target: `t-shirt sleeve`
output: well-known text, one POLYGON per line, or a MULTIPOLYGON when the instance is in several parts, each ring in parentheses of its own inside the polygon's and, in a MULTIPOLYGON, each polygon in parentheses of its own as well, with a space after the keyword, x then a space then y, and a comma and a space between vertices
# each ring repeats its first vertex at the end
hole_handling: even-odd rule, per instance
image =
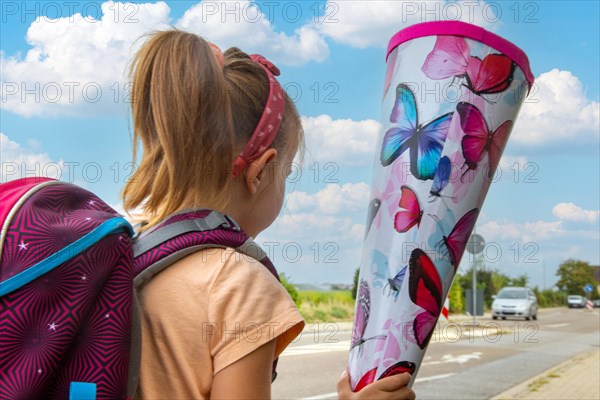
POLYGON ((228 248, 222 255, 224 263, 221 271, 210 290, 208 310, 209 322, 206 328, 211 338, 211 355, 213 359, 213 374, 244 357, 271 340, 276 339, 275 358, 290 344, 303 329, 304 322, 293 301, 285 289, 277 280, 260 262, 228 248))

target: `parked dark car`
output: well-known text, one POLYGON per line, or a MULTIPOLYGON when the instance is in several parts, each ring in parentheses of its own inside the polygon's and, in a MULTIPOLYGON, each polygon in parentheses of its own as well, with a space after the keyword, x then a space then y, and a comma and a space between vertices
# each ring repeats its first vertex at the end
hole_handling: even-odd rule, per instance
POLYGON ((600 308, 600 299, 597 299, 592 301, 593 303, 594 308, 600 308))

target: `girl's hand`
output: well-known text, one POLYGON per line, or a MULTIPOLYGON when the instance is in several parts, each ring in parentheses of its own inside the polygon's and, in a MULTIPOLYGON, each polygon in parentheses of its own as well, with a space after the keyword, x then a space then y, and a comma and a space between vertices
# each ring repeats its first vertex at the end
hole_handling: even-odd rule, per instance
POLYGON ((348 372, 344 371, 337 385, 338 400, 356 400, 373 399, 382 400, 386 399, 403 400, 415 400, 415 394, 407 385, 412 377, 409 373, 405 373, 392 376, 376 381, 368 385, 358 392, 352 392, 348 372))

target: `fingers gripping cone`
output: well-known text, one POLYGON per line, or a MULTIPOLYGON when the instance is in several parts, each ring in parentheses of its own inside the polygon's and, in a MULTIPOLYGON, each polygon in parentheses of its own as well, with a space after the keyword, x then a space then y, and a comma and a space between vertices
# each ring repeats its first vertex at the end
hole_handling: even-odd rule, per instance
POLYGON ((388 48, 387 69, 384 87, 382 122, 383 129, 378 142, 361 265, 349 361, 352 388, 356 391, 377 379, 406 371, 416 375, 469 238, 490 185, 496 179, 501 156, 521 105, 533 83, 533 78, 526 55, 513 44, 479 27, 456 21, 438 21, 414 25, 399 32, 393 37, 388 48))

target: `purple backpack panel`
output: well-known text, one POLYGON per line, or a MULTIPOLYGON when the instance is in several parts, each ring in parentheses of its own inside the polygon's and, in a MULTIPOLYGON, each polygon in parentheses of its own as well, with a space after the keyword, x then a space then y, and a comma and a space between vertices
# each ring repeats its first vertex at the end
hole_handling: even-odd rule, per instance
POLYGON ((39 180, 39 184, 31 186, 32 177, 0 185, 0 192, 10 184, 11 188, 28 185, 28 189, 17 202, 3 200, 3 207, 10 203, 11 210, 3 213, 0 270, 0 399, 70 399, 92 394, 99 399, 126 399, 130 350, 133 289, 131 226, 115 211, 93 194, 74 185, 51 180, 39 180))
MULTIPOLYGON (((0 369, 0 399, 130 399, 136 388, 139 368, 140 346, 139 317, 133 290, 182 257, 206 247, 230 247, 259 261, 278 279, 278 274, 266 254, 230 217, 212 210, 194 210, 173 215, 132 242, 133 228, 114 210, 95 195, 74 185, 43 178, 27 178, 0 184, 0 369)), ((275 376, 275 362, 273 366, 273 380, 275 376)))

